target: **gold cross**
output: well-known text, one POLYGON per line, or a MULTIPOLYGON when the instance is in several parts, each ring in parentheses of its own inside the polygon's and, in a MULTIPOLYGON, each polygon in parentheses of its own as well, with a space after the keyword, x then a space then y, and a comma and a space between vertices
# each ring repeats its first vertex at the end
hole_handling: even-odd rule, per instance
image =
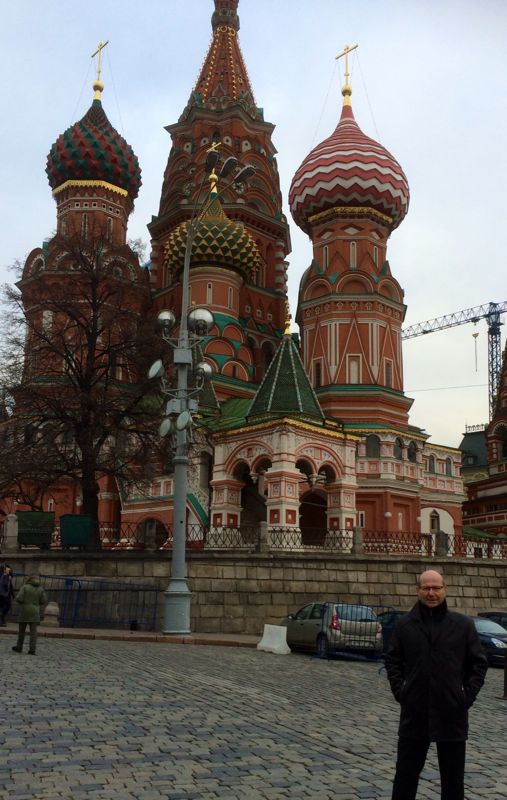
POLYGON ((352 46, 345 45, 344 50, 334 59, 337 60, 341 58, 341 57, 345 56, 345 84, 348 85, 349 81, 350 74, 348 70, 348 54, 357 48, 359 44, 356 44, 352 46))
POLYGON ((101 61, 102 51, 108 43, 108 39, 104 43, 100 42, 95 52, 90 56, 93 58, 98 55, 97 72, 97 81, 100 81, 101 67, 101 61))

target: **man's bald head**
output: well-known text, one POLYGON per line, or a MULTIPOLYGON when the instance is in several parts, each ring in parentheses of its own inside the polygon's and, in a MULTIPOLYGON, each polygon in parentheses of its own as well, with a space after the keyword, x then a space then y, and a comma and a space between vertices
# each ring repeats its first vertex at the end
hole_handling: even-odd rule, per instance
POLYGON ((417 584, 417 592, 420 602, 429 608, 433 608, 439 605, 445 600, 447 593, 447 589, 442 575, 435 570, 426 570, 418 577, 417 584))

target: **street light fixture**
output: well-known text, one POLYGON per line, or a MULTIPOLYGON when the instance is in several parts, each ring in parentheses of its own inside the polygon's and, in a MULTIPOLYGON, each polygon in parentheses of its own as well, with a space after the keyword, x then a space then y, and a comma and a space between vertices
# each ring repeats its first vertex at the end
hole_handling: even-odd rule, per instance
POLYGON ((238 171, 238 160, 231 156, 225 160, 217 177, 215 170, 219 157, 217 150, 220 143, 214 143, 207 152, 205 170, 212 182, 212 191, 198 213, 191 219, 188 226, 183 268, 180 325, 177 339, 171 339, 171 333, 177 321, 172 311, 164 310, 159 313, 156 324, 163 337, 173 348, 173 362, 177 370, 177 389, 170 389, 164 376, 161 362, 155 362, 150 369, 149 377, 162 379, 162 389, 170 398, 166 406, 166 418, 162 421, 159 432, 162 437, 171 432, 176 433, 176 449, 174 459, 173 506, 173 539, 171 573, 169 584, 165 592, 163 634, 181 634, 190 633, 191 594, 187 582, 186 549, 186 507, 188 480, 188 432, 192 425, 192 414, 198 410, 198 395, 204 384, 212 378, 212 370, 209 364, 203 361, 195 367, 196 387, 189 390, 188 375, 193 362, 192 351, 207 334, 214 324, 214 317, 207 308, 194 308, 187 314, 189 290, 189 278, 192 247, 203 217, 216 193, 216 183, 219 177, 231 176, 230 184, 242 184, 254 175, 255 168, 247 165, 238 171))

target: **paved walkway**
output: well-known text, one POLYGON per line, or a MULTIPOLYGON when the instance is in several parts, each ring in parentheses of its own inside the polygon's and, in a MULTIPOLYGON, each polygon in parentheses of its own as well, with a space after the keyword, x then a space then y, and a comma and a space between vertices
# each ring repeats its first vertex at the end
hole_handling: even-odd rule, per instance
MULTIPOLYGON (((0 728, 0 793, 12 800, 228 800, 267 800, 309 798, 316 800, 389 800, 396 740, 397 709, 378 664, 334 660, 322 661, 303 655, 275 656, 247 647, 195 647, 113 639, 40 638, 37 657, 12 653, 13 636, 0 636, 0 668, 2 672, 2 724, 0 728)), ((506 702, 499 699, 503 691, 503 670, 489 670, 485 687, 472 711, 467 774, 468 800, 499 800, 507 796, 506 702)), ((419 800, 439 798, 435 755, 432 751, 420 785, 419 800)))
MULTIPOLYGON (((216 646, 239 647, 246 647, 255 648, 260 638, 259 636, 240 634, 222 634, 206 633, 178 635, 166 635, 159 632, 134 632, 122 630, 77 628, 46 627, 42 624, 38 630, 38 635, 43 638, 100 640, 161 643, 170 644, 205 645, 212 644, 216 646)), ((9 623, 5 628, 0 627, 0 634, 12 635, 17 634, 17 624, 9 623)))

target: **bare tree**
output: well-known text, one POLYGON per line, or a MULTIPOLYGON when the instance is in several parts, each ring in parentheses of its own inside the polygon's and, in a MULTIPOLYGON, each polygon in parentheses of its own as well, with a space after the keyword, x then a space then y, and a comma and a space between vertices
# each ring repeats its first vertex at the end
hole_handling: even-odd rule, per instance
POLYGON ((158 447, 157 431, 162 402, 155 384, 146 378, 148 365, 160 354, 160 343, 148 318, 150 299, 148 280, 130 246, 113 247, 100 232, 96 235, 68 237, 56 236, 44 248, 31 251, 19 282, 5 288, 6 310, 3 316, 3 354, 0 377, 4 398, 10 398, 11 414, 4 401, 2 429, 4 456, 0 465, 0 493, 16 492, 36 506, 50 487, 68 479, 79 482, 82 496, 82 513, 98 518, 99 479, 112 474, 119 483, 137 481, 146 455, 158 447))

